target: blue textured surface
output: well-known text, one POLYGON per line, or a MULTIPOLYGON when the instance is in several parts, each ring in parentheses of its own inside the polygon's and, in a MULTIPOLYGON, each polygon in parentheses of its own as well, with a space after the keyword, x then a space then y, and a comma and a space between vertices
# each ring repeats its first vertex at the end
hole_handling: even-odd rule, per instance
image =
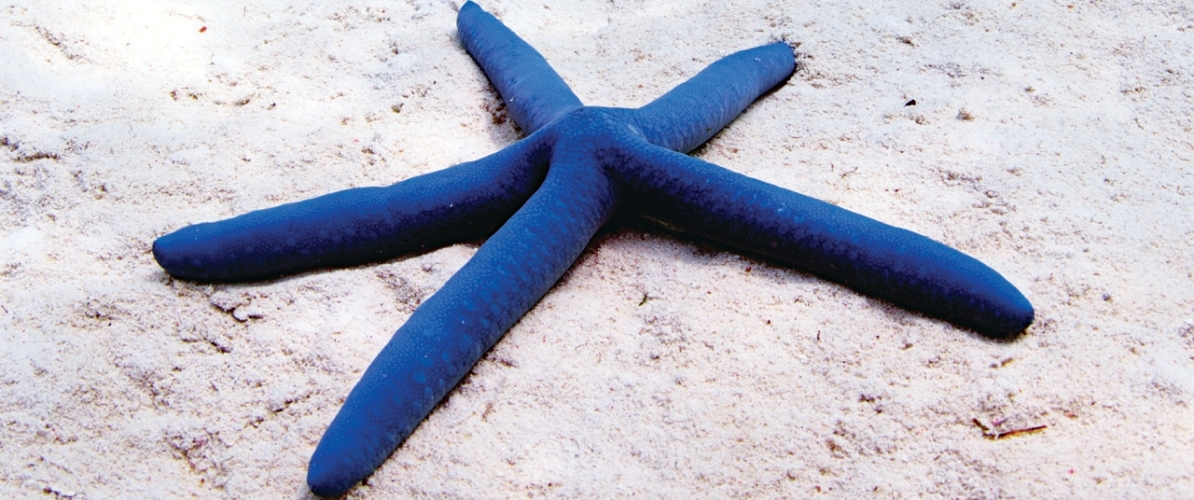
POLYGON ((488 157, 386 187, 353 189, 220 221, 190 226, 156 240, 153 255, 172 277, 200 281, 238 281, 267 278, 310 269, 383 261, 408 252, 493 234, 470 261, 408 319, 368 368, 323 436, 311 459, 307 482, 314 493, 325 496, 341 495, 382 463, 516 321, 549 291, 615 210, 636 212, 762 258, 794 267, 994 337, 1012 336, 1031 325, 1034 313, 1027 299, 997 272, 978 261, 931 239, 681 154, 702 144, 766 91, 785 81, 794 70, 794 55, 788 44, 776 43, 735 53, 717 62, 652 103, 639 109, 584 107, 542 57, 495 18, 468 1, 460 10, 458 26, 463 44, 502 95, 513 118, 530 136, 488 157))
POLYGON ((517 210, 538 187, 547 173, 550 144, 534 135, 485 158, 403 181, 388 187, 353 188, 305 201, 252 212, 224 221, 191 225, 155 240, 152 251, 159 264, 175 278, 204 282, 233 282, 266 279, 317 268, 341 267, 387 260, 398 255, 488 236, 517 210))
POLYGON ((474 2, 466 2, 459 11, 457 25, 460 39, 470 54, 487 75, 507 105, 509 114, 526 134, 533 133, 568 111, 582 106, 581 102, 539 53, 494 17, 484 11, 474 2))

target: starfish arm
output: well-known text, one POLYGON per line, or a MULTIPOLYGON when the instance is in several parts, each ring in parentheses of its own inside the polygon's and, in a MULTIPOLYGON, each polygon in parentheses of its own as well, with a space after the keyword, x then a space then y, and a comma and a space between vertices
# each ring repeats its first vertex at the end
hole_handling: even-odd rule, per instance
POLYGON ((793 49, 785 43, 780 42, 738 52, 718 60, 693 77, 652 102, 636 110, 638 127, 650 143, 676 151, 688 152, 703 144, 736 117, 762 94, 787 80, 796 67, 793 49))
POLYGON ((266 279, 313 269, 349 266, 387 260, 412 251, 430 249, 491 234, 530 197, 546 175, 550 145, 543 133, 527 138, 485 158, 413 178, 389 186, 347 189, 312 199, 248 213, 226 220, 188 226, 157 239, 153 245, 153 256, 168 273, 176 278, 204 282, 232 282, 266 279))
POLYGON ((545 184, 440 290, 419 307, 381 351, 349 395, 317 447, 309 463, 308 484, 314 493, 324 496, 340 495, 372 472, 399 446, 496 341, 548 291, 581 253, 593 235, 612 213, 615 202, 612 184, 591 160, 562 165, 557 154, 545 184))
POLYGON ((459 10, 457 25, 460 38, 466 50, 483 70, 504 100, 512 118, 529 135, 568 111, 582 106, 581 102, 562 79, 539 53, 493 16, 469 0, 459 10))
POLYGON ((641 148, 636 162, 622 173, 645 213, 666 223, 750 253, 773 259, 904 307, 944 319, 994 337, 1008 337, 1023 331, 1033 321, 1034 311, 1028 300, 997 272, 976 259, 926 237, 684 155, 659 148, 641 148))

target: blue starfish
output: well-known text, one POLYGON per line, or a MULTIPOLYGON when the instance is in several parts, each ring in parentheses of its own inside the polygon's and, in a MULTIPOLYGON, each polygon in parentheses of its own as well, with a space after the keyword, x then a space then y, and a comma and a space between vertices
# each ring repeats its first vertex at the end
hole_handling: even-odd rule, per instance
POLYGON ((459 10, 458 27, 462 43, 503 97, 513 119, 529 136, 490 156, 385 187, 351 189, 226 220, 189 226, 155 240, 153 254, 162 267, 175 278, 207 282, 260 280, 307 270, 385 261, 406 253, 488 236, 471 260, 412 314, 368 368, 323 436, 309 464, 308 483, 314 494, 339 495, 373 472, 399 445, 514 323, 547 293, 616 210, 638 213, 741 251, 803 270, 897 304, 996 337, 1012 337, 1032 323, 1034 312, 1026 298, 1000 274, 976 260, 931 239, 684 155, 710 138, 762 94, 786 81, 796 68, 793 49, 781 42, 738 52, 716 62, 667 94, 639 109, 585 107, 542 56, 490 14, 468 1, 459 10))

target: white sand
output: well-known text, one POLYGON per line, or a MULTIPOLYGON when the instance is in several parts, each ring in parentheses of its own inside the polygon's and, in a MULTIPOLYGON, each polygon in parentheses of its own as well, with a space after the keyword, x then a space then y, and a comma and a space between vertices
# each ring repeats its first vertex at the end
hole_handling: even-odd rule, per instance
MULTIPOLYGON (((986 262, 1023 290, 1037 308, 1036 324, 1015 343, 997 343, 812 277, 661 233, 617 232, 600 238, 555 289, 509 333, 454 393, 352 498, 640 497, 645 498, 913 498, 1190 498, 1194 489, 1194 12, 1186 0, 1164 0, 1120 8, 1113 2, 928 1, 915 6, 873 7, 874 2, 746 1, 689 9, 683 1, 482 2, 538 49, 588 104, 638 107, 725 54, 783 37, 798 42, 803 68, 784 88, 762 100, 695 155, 709 161, 939 239, 986 262), (974 418, 994 433, 1045 425, 1044 431, 988 440, 974 418)), ((355 186, 384 185, 489 154, 519 137, 511 123, 495 124, 498 99, 456 39, 454 3, 434 0, 329 2, 269 1, 12 2, 0 11, 0 496, 43 498, 303 498, 307 458, 348 392, 391 333, 476 250, 466 244, 378 265, 239 286, 202 286, 170 281, 148 253, 153 239, 177 228, 355 186)))

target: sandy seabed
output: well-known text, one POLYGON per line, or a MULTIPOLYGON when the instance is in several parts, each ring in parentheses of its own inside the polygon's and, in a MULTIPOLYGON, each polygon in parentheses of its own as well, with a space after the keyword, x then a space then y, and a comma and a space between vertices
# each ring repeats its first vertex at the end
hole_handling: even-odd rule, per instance
MULTIPOLYGON (((896 2, 743 1, 737 2, 628 1, 494 2, 481 3, 539 50, 588 105, 642 106, 725 54, 782 38, 798 44, 801 71, 693 154, 708 161, 938 239, 984 261, 1021 289, 1038 309, 1035 325, 1013 343, 996 342, 815 278, 668 233, 629 226, 600 234, 570 272, 489 354, 398 451, 349 498, 1192 498, 1194 482, 1194 9, 1189 2, 896 2)), ((169 279, 148 252, 153 239, 181 227, 356 186, 385 185, 489 154, 520 138, 494 92, 455 37, 456 3, 444 1, 174 1, 66 2, 19 0, 0 5, 0 491, 5 498, 305 498, 306 461, 349 390, 396 328, 477 250, 465 244, 380 264, 241 285, 198 285, 169 279)))

